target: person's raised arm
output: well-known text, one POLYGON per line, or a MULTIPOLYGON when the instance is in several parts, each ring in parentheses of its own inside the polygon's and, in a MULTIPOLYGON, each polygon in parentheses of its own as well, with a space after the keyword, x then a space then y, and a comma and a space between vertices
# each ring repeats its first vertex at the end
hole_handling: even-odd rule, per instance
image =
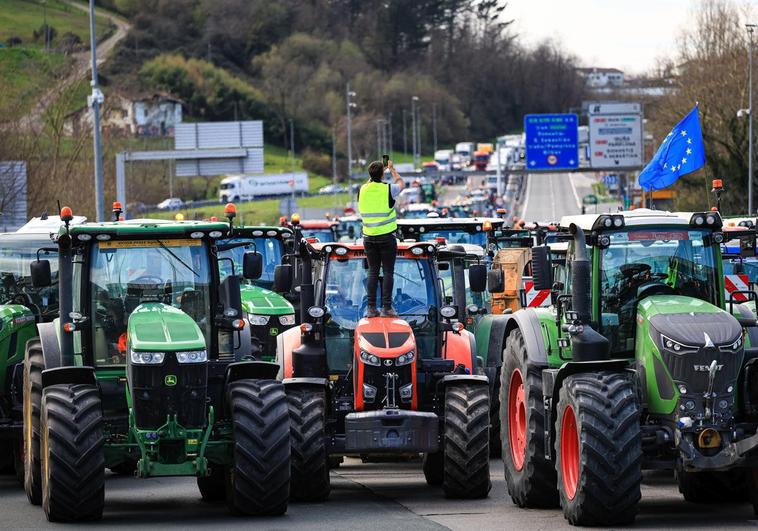
POLYGON ((392 161, 388 160, 387 166, 393 178, 393 182, 399 185, 401 189, 405 187, 405 182, 396 170, 392 161))

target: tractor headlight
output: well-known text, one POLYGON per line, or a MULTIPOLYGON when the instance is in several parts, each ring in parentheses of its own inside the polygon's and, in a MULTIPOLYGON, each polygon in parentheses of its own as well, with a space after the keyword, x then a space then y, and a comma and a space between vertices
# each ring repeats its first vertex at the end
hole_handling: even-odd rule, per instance
POLYGON ((377 393, 377 388, 368 384, 364 383, 363 386, 363 392, 364 400, 368 402, 372 402, 375 400, 377 393))
POLYGON ((289 315, 285 315, 279 316, 279 321, 281 325, 294 325, 295 323, 295 315, 293 314, 287 314, 289 315))
POLYGON ((412 350, 407 353, 399 356, 396 360, 396 366, 402 366, 407 365, 411 363, 415 360, 415 351, 412 350))
POLYGON ((721 351, 730 352, 735 352, 739 350, 743 344, 743 340, 741 335, 731 344, 722 346, 720 348, 721 351))
POLYGON ((410 383, 400 387, 399 392, 401 399, 405 401, 409 401, 412 397, 413 393, 413 385, 414 384, 410 383))
POLYGON ((130 357, 132 364, 149 365, 157 365, 162 364, 165 358, 165 353, 161 352, 147 352, 131 351, 130 357))
POLYGON ((198 350, 196 351, 188 351, 176 352, 176 356, 178 363, 182 364, 189 363, 201 363, 207 361, 207 350, 198 350))
POLYGON ((250 314, 249 317, 250 324, 253 326, 265 326, 269 323, 270 316, 264 315, 258 315, 250 314))
POLYGON ((685 345, 674 340, 662 334, 661 335, 661 344, 667 349, 676 353, 680 353, 688 351, 695 351, 700 348, 696 346, 685 345))
POLYGON ((376 366, 380 366, 380 360, 378 356, 363 351, 360 352, 360 357, 363 362, 368 365, 376 366))

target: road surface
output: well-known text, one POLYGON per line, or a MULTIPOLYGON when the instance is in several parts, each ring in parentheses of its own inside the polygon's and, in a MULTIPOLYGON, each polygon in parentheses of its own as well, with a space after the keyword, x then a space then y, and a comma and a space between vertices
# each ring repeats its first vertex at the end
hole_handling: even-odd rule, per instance
MULTIPOLYGON (((508 498, 500 460, 491 460, 493 488, 486 500, 446 500, 440 488, 426 487, 419 462, 363 464, 351 458, 339 469, 332 473, 332 494, 328 502, 313 504, 291 504, 287 515, 279 518, 236 518, 229 515, 224 504, 205 504, 201 500, 193 478, 169 478, 140 480, 111 476, 106 482, 106 507, 103 521, 87 526, 87 530, 126 528, 131 529, 198 528, 231 529, 235 528, 333 530, 415 530, 450 529, 463 531, 510 530, 544 530, 577 529, 568 526, 559 510, 525 510, 516 507, 508 498)), ((698 505, 684 502, 672 481, 660 475, 646 475, 641 504, 635 527, 643 529, 726 529, 754 528, 758 522, 749 506, 736 504, 698 505)), ((66 526, 48 524, 40 508, 29 505, 21 488, 10 477, 0 477, 0 528, 62 528, 66 526)))
MULTIPOLYGON (((563 173, 545 174, 528 174, 526 186, 521 205, 521 217, 529 221, 548 222, 559 221, 562 216, 566 215, 581 214, 581 199, 586 195, 592 193, 592 184, 596 180, 588 175, 576 173, 575 174, 563 173)), ((616 210, 617 203, 597 204, 597 212, 606 212, 610 210, 616 210)), ((595 213, 596 206, 587 206, 587 213, 595 213)))

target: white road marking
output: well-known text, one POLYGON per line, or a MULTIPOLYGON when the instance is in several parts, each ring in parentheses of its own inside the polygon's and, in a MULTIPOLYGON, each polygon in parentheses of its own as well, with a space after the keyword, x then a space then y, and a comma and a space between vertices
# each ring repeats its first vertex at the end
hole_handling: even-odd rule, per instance
POLYGON ((527 187, 522 205, 521 214, 522 217, 526 217, 527 210, 530 194, 532 183, 531 175, 527 174, 526 176, 527 180, 527 187))
POLYGON ((572 174, 568 174, 569 178, 569 180, 576 203, 578 209, 581 211, 581 209, 582 205, 576 189, 576 187, 573 181, 573 176, 572 174))

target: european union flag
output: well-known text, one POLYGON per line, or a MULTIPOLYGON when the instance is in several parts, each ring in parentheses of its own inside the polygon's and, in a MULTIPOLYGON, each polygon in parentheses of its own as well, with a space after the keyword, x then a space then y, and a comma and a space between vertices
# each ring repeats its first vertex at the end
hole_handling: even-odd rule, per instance
POLYGON ((685 118, 678 123, 666 137, 653 158, 639 175, 639 185, 646 191, 663 189, 671 185, 681 176, 695 171, 705 165, 705 153, 697 105, 685 118))

